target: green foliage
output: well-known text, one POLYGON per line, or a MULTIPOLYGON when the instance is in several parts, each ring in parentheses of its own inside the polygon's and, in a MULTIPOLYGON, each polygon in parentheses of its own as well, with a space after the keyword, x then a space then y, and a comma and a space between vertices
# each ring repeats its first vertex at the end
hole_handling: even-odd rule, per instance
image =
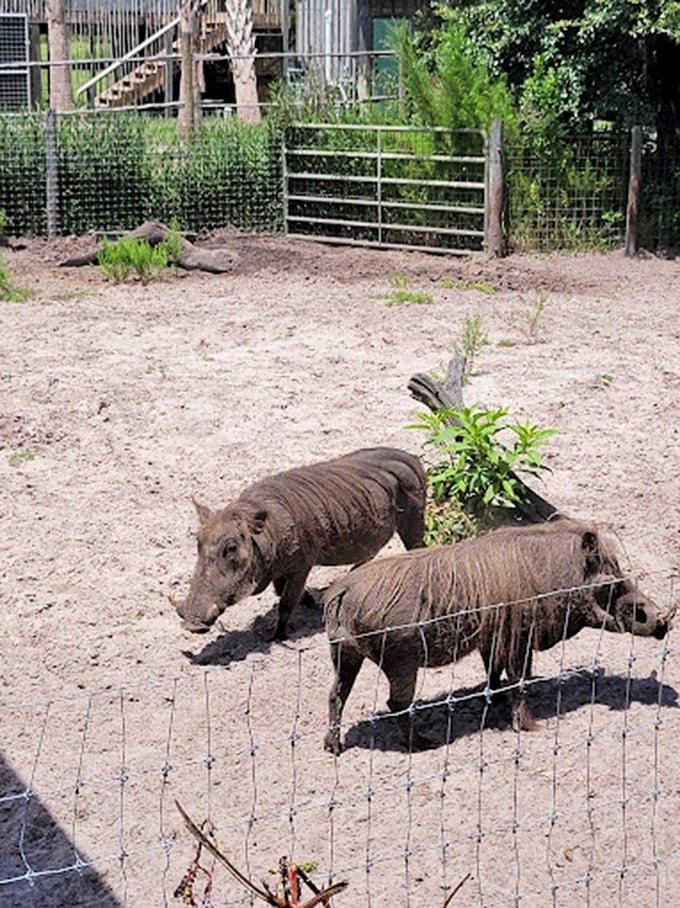
POLYGON ((487 129, 494 119, 503 119, 508 130, 516 120, 515 106, 503 78, 490 72, 483 59, 474 59, 471 53, 472 42, 464 23, 451 15, 428 52, 424 52, 405 22, 393 26, 388 42, 400 65, 403 95, 399 103, 402 115, 409 122, 421 125, 442 126, 455 129, 476 127, 487 129))
POLYGON ((0 256, 0 299, 12 302, 24 302, 32 296, 32 291, 26 288, 17 287, 9 268, 0 256))
POLYGON ((108 114, 93 116, 60 117, 58 123, 59 211, 60 228, 64 233, 83 234, 89 230, 99 228, 113 231, 132 229, 148 218, 146 204, 150 189, 150 168, 147 120, 132 113, 108 114))
POLYGON ((46 159, 43 115, 23 112, 19 114, 0 116, 0 160, 2 168, 0 176, 0 207, 6 214, 7 222, 15 235, 45 235, 47 226, 45 201, 46 195, 46 159))
POLYGON ((115 244, 103 237, 98 250, 98 261, 101 272, 114 283, 126 282, 134 271, 143 284, 159 278, 164 270, 176 261, 179 250, 176 234, 168 239, 151 246, 148 241, 123 236, 115 244))
POLYGON ((10 467, 18 467, 27 462, 34 460, 36 455, 33 451, 26 450, 24 451, 17 451, 8 455, 7 460, 10 467))
POLYGON ((379 295, 377 298, 386 300, 387 307, 404 303, 425 304, 432 302, 433 297, 432 292, 412 289, 411 279, 404 275, 397 274, 391 277, 390 282, 393 289, 388 293, 379 295))
MULTIPOLYGON (((175 122, 143 113, 113 112, 59 116, 57 135, 59 181, 57 207, 60 233, 82 234, 90 230, 128 231, 152 217, 169 223, 176 217, 188 231, 203 231, 228 225, 246 229, 276 228, 282 224, 281 171, 281 134, 274 119, 258 126, 247 126, 236 118, 206 117, 196 138, 189 143, 179 142, 175 122)), ((0 115, 0 202, 16 235, 45 235, 47 231, 46 212, 46 143, 44 114, 0 115)))
POLYGON ((494 506, 511 505, 521 509, 527 505, 523 498, 523 488, 517 477, 520 472, 536 478, 548 468, 543 463, 540 449, 557 430, 543 429, 528 422, 506 422, 508 408, 488 409, 461 406, 450 410, 440 410, 433 413, 418 412, 421 422, 410 427, 427 431, 426 444, 436 451, 427 471, 430 489, 429 539, 443 539, 450 533, 458 534, 461 526, 470 529, 486 525, 490 520, 494 506), (501 435, 511 438, 507 444, 501 439, 501 435))
POLYGON ((228 225, 244 229, 275 229, 283 224, 283 207, 281 193, 281 136, 272 120, 256 126, 247 124, 236 118, 227 120, 213 117, 204 119, 201 128, 190 144, 182 143, 175 137, 163 145, 162 166, 154 166, 150 173, 149 205, 156 218, 168 222, 175 216, 187 230, 204 231, 228 225))
POLYGON ((489 344, 488 336, 483 328, 481 315, 477 313, 466 317, 458 340, 454 346, 454 352, 459 356, 466 356, 466 370, 463 378, 464 382, 473 372, 476 358, 482 347, 489 344))

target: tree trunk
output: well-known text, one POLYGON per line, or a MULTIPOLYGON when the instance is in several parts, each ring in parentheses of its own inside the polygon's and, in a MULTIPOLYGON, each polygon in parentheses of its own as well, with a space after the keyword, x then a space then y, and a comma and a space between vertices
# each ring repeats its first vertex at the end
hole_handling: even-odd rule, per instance
POLYGON ((71 67, 66 61, 70 60, 68 33, 65 18, 65 0, 46 0, 46 15, 48 30, 48 37, 50 68, 49 73, 50 97, 50 108, 56 111, 69 110, 74 109, 74 98, 71 77, 71 67))
POLYGON ((237 113, 240 119, 248 123, 259 123, 261 119, 255 64, 256 49, 252 23, 252 12, 248 0, 228 0, 226 9, 228 38, 227 43, 230 57, 236 97, 237 113))
POLYGON ((200 62, 195 61, 194 55, 198 49, 201 21, 201 9, 200 0, 180 0, 179 6, 181 55, 180 104, 178 115, 178 132, 181 138, 187 140, 191 138, 200 127, 201 110, 200 101, 202 78, 202 66, 200 62))

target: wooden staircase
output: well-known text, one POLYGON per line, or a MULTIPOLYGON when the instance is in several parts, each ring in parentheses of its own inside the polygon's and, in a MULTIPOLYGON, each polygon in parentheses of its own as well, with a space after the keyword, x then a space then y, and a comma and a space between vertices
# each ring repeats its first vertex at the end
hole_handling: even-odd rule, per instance
MULTIPOLYGON (((95 103, 97 107, 115 108, 134 105, 165 85, 167 64, 165 60, 152 58, 140 64, 131 72, 123 77, 97 96, 95 103)), ((204 20, 199 45, 199 52, 206 55, 227 40, 226 14, 216 14, 209 20, 204 20)), ((180 41, 174 41, 172 47, 174 53, 180 53, 180 41)), ((170 61, 170 67, 178 66, 180 61, 170 61)))

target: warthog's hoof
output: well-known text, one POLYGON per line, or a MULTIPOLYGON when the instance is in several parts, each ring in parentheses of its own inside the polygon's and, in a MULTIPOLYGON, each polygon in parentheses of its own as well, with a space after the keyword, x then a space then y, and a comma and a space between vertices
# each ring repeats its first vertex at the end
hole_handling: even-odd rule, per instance
POLYGON ((324 749, 338 758, 342 752, 343 748, 341 743, 339 731, 330 730, 326 735, 324 741, 324 749))

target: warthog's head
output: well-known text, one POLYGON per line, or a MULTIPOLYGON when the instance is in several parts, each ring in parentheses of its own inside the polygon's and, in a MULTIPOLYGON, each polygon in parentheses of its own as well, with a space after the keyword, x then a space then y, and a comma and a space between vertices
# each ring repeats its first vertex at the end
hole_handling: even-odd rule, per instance
POLYGON ((671 621, 677 609, 677 603, 664 611, 630 579, 618 580, 603 578, 602 585, 595 588, 594 626, 601 627, 609 631, 621 633, 627 632, 640 636, 651 636, 661 640, 671 628, 671 621))
POLYGON ((237 502, 220 511, 214 512, 194 501, 199 519, 197 537, 198 555, 188 597, 176 607, 184 628, 195 633, 205 632, 210 628, 225 609, 252 594, 261 583, 261 559, 255 538, 263 530, 267 513, 245 503, 237 502))
POLYGON ((640 636, 652 636, 661 640, 671 627, 671 621, 678 607, 677 603, 663 611, 639 586, 636 579, 624 576, 616 557, 604 544, 601 548, 598 541, 591 543, 589 538, 591 534, 585 533, 583 542, 588 580, 593 583, 593 626, 602 627, 606 630, 621 633, 627 632, 640 636))

